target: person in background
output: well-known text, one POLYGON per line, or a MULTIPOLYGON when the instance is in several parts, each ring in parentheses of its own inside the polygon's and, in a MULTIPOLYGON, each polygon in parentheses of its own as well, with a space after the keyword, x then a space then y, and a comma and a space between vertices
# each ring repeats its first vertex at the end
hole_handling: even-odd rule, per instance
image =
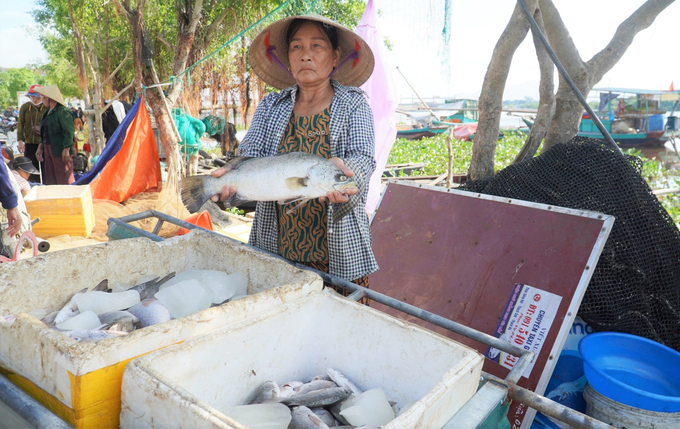
POLYGON ((13 188, 11 182, 8 169, 4 166, 0 165, 0 203, 5 211, 2 221, 6 219, 7 223, 6 232, 7 236, 14 237, 20 230, 22 223, 22 218, 18 206, 18 197, 13 188))
POLYGON ((52 85, 38 88, 35 91, 41 94, 43 102, 48 109, 44 114, 41 123, 41 135, 42 141, 38 148, 36 156, 40 162, 44 160, 43 183, 47 185, 63 185, 72 184, 75 180, 73 173, 73 162, 71 157, 74 153, 74 120, 69 109, 65 105, 63 98, 57 85, 52 85))
MULTIPOLYGON (((36 152, 41 141, 40 134, 40 124, 44 113, 48 108, 42 104, 41 95, 34 90, 39 87, 40 89, 41 85, 31 85, 26 95, 31 102, 25 103, 21 106, 17 128, 18 151, 31 160, 36 171, 39 172, 40 166, 36 156, 36 152)), ((40 177, 37 172, 30 180, 34 182, 40 182, 40 177)))
POLYGON ((23 196, 27 195, 31 188, 29 181, 30 176, 38 173, 38 170, 33 165, 31 160, 24 156, 17 157, 9 164, 13 174, 21 190, 23 196))

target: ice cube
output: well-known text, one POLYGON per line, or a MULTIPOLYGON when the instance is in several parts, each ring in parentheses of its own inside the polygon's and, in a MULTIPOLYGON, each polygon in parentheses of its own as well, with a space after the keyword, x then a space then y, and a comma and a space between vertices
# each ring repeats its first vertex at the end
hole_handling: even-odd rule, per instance
POLYGON ((242 295, 247 295, 248 278, 244 273, 237 272, 229 275, 229 279, 231 283, 235 289, 235 296, 242 295))
POLYGON ((224 408, 223 413, 232 419, 251 429, 287 429, 292 419, 291 413, 288 407, 282 404, 255 404, 253 405, 248 405, 224 408))
POLYGON ((394 412, 391 406, 387 400, 382 389, 371 389, 347 401, 341 408, 340 414, 352 425, 357 426, 366 425, 380 427, 386 424, 395 418, 394 412))
POLYGON ((221 271, 211 270, 187 270, 180 273, 164 284, 160 286, 159 290, 163 290, 170 287, 187 280, 197 280, 202 286, 211 290, 214 296, 213 303, 219 304, 227 300, 235 294, 235 290, 231 283, 227 274, 221 271))
POLYGON ((37 309, 30 311, 28 314, 39 320, 43 318, 48 314, 49 314, 47 310, 45 309, 37 309))
POLYGON ((211 289, 202 286, 198 280, 193 279, 186 280, 176 283, 169 287, 164 288, 155 294, 155 298, 159 300, 169 311, 174 318, 179 318, 209 308, 213 301, 214 295, 211 289))
POLYGON ((126 309, 140 302, 139 292, 135 290, 129 290, 124 292, 114 293, 100 292, 98 291, 85 293, 75 297, 75 301, 81 313, 89 310, 93 311, 97 315, 113 311, 126 309))
POLYGON ((111 287, 112 292, 114 293, 118 293, 126 291, 132 287, 132 285, 125 283, 114 281, 111 287))
POLYGON ((102 325, 97 315, 93 311, 87 310, 77 315, 72 317, 61 323, 56 325, 57 329, 70 331, 75 330, 93 330, 98 328, 102 325))

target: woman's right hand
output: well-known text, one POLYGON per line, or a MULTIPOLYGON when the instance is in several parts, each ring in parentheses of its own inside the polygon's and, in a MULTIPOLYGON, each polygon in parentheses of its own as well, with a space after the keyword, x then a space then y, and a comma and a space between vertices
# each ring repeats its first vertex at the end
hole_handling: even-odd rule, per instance
POLYGON ((44 161, 43 156, 43 143, 39 144, 38 148, 36 151, 36 158, 39 162, 43 162, 44 161))
POLYGON ((20 153, 24 153, 25 147, 25 145, 23 141, 18 141, 18 150, 20 153))
MULTIPOLYGON (((237 192, 236 187, 226 185, 222 189, 221 194, 213 196, 212 199, 215 202, 220 201, 224 202, 231 196, 237 192)), ((227 164, 226 165, 217 169, 212 171, 211 174, 212 176, 217 178, 220 177, 230 170, 231 165, 227 164)))

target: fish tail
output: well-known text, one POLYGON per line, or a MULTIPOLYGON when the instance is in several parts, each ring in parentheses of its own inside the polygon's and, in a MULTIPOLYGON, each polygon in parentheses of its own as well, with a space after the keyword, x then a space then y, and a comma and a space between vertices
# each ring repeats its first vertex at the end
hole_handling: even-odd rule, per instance
POLYGON ((204 175, 198 175, 194 176, 187 176, 180 181, 181 197, 182 201, 191 214, 198 212, 203 205, 211 196, 207 190, 207 181, 214 178, 212 176, 204 175))

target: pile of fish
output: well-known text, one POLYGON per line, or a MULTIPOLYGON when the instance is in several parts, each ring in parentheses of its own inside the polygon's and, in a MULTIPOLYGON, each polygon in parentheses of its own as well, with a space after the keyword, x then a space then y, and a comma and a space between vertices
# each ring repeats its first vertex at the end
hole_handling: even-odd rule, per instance
POLYGON ((218 305, 239 299, 247 295, 247 277, 242 273, 227 274, 221 271, 203 270, 188 270, 177 274, 173 272, 164 276, 144 276, 138 280, 136 286, 115 282, 110 289, 108 279, 101 282, 90 291, 86 288, 74 294, 61 310, 48 314, 44 311, 38 310, 31 313, 35 316, 40 316, 42 322, 76 340, 83 342, 94 342, 127 334, 137 329, 169 321, 174 318, 179 318, 218 305))
MULTIPOLYGON (((314 377, 310 382, 290 381, 280 386, 275 381, 267 381, 259 387, 255 400, 249 405, 231 407, 221 410, 227 416, 251 429, 313 429, 346 428, 369 429, 382 427, 400 414, 400 410, 394 402, 389 402, 381 388, 372 389, 364 392, 339 371, 327 367, 327 375, 314 377)), ((410 404, 400 409, 403 413, 410 404)))

